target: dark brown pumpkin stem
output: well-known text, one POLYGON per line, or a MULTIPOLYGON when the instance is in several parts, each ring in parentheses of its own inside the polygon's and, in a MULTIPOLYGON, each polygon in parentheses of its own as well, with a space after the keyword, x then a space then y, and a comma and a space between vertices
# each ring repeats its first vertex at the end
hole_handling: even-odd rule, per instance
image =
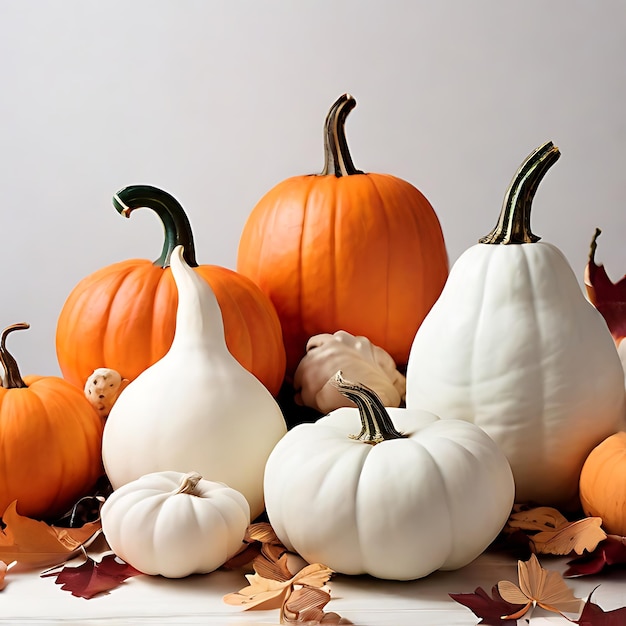
POLYGON ((513 244, 534 243, 541 238, 532 232, 530 226, 530 218, 532 202, 538 187, 544 176, 550 168, 560 158, 560 150, 551 142, 547 142, 532 152, 521 165, 511 182, 507 190, 497 225, 487 236, 479 239, 479 243, 492 244, 513 244))
POLYGON ((388 440, 407 437, 402 433, 397 431, 386 409, 377 394, 372 390, 364 385, 347 381, 343 376, 342 372, 338 371, 330 381, 333 386, 337 388, 339 392, 357 405, 361 419, 362 427, 361 432, 357 435, 352 435, 351 438, 373 445, 388 440))
POLYGON ((343 94, 331 107, 325 121, 324 132, 325 166, 320 175, 334 175, 338 177, 364 173, 355 168, 348 147, 345 132, 345 121, 349 113, 356 105, 356 101, 350 94, 343 94))
POLYGON ((125 217, 129 217, 134 210, 140 208, 149 208, 156 212, 162 222, 165 234, 165 239, 160 257, 154 261, 154 265, 165 268, 169 266, 172 252, 177 245, 182 245, 184 249, 184 257, 188 265, 192 267, 197 267, 193 234, 189 220, 183 208, 177 200, 168 193, 158 188, 147 185, 133 185, 124 188, 113 196, 113 203, 118 212, 125 217))
POLYGON ((6 337, 12 332, 16 330, 25 330, 31 326, 27 323, 16 323, 4 329, 0 338, 0 363, 3 367, 5 372, 5 377, 3 381, 3 386, 7 388, 25 388, 27 386, 21 376, 18 365, 15 359, 6 349, 6 337))

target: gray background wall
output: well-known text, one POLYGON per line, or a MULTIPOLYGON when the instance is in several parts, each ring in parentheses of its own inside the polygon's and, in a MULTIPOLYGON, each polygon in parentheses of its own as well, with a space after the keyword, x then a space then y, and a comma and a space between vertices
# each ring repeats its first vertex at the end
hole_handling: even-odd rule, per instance
POLYGON ((594 227, 603 228, 598 255, 615 281, 626 273, 626 221, 624 159, 626 147, 626 3, 621 0, 439 0, 282 0, 0 0, 0 236, 0 326, 28 320, 32 329, 12 336, 11 347, 25 373, 58 374, 54 343, 56 320, 65 299, 78 280, 103 266, 129 257, 157 258, 162 244, 161 227, 152 212, 135 212, 129 221, 120 217, 110 203, 113 193, 127 184, 146 183, 166 189, 182 202, 194 228, 199 262, 234 267, 239 236, 248 212, 265 192, 287 176, 317 172, 322 166, 322 124, 329 106, 341 93, 350 92, 358 102, 347 123, 348 139, 356 166, 366 171, 390 173, 410 181, 430 199, 442 223, 451 262, 494 226, 505 190, 516 168, 530 151, 550 138, 561 148, 562 157, 542 183, 534 205, 533 230, 563 250, 581 282, 594 227))

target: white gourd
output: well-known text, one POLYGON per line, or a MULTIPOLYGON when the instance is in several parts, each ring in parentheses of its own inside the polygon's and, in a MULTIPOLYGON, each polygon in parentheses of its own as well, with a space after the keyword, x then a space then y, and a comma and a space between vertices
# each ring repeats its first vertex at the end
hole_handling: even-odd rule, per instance
POLYGON ((516 500, 568 508, 578 506, 578 480, 585 458, 599 442, 625 425, 624 376, 618 354, 604 319, 586 299, 576 277, 563 254, 555 246, 540 241, 530 230, 530 207, 538 184, 561 153, 550 141, 533 152, 521 166, 508 189, 498 224, 490 234, 462 254, 453 266, 443 292, 416 333, 408 360, 406 406, 427 409, 445 418, 463 419, 479 425, 498 443, 510 461, 516 484, 516 500))
POLYGON ((217 301, 208 283, 200 278, 184 260, 182 246, 177 246, 171 256, 171 269, 179 292, 175 335, 170 349, 163 358, 147 369, 123 390, 111 410, 105 426, 102 448, 104 468, 114 489, 149 473, 168 470, 184 472, 197 471, 208 480, 222 482, 243 493, 249 503, 253 519, 263 511, 263 471, 266 460, 274 446, 286 432, 286 424, 279 406, 268 390, 229 353, 225 342, 222 315, 217 301))
POLYGON ((221 483, 206 480, 193 471, 187 474, 166 470, 145 475, 120 487, 109 496, 101 508, 102 531, 113 552, 124 561, 145 574, 160 575, 171 578, 180 578, 193 574, 209 573, 220 567, 243 547, 243 540, 250 521, 250 510, 246 498, 239 492, 221 483))
POLYGON ((339 371, 334 380, 340 391, 359 407, 342 407, 312 423, 294 426, 277 445, 268 460, 265 473, 266 508, 270 523, 282 543, 311 563, 320 562, 340 573, 351 575, 368 574, 382 579, 403 580, 417 579, 440 569, 452 570, 462 567, 480 555, 497 536, 509 517, 513 503, 514 485, 510 466, 502 451, 482 429, 463 420, 441 420, 434 414, 416 409, 385 408, 375 393, 364 386, 345 381, 339 371))
POLYGON ((339 369, 349 379, 358 381, 375 392, 386 407, 398 407, 404 402, 406 383, 404 375, 399 372, 391 355, 364 336, 355 336, 343 330, 339 330, 332 334, 326 333, 315 335, 307 342, 305 355, 301 360, 294 374, 294 387, 297 391, 295 399, 297 404, 310 407, 322 413, 327 413, 342 406, 351 406, 351 402, 346 398, 332 385, 330 380, 339 369))

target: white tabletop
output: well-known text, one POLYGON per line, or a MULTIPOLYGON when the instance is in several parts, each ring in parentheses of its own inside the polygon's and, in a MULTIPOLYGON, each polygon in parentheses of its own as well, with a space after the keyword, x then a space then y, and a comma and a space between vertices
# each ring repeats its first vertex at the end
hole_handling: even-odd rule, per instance
MULTIPOLYGON (((0 592, 0 623, 16 625, 57 624, 104 625, 185 624, 221 624, 225 626, 262 625, 278 625, 279 610, 246 611, 225 604, 222 599, 225 594, 237 591, 247 584, 243 571, 220 570, 211 574, 178 579, 168 579, 143 575, 130 578, 108 594, 86 599, 74 597, 54 583, 54 578, 40 578, 41 571, 21 571, 15 567, 7 573, 5 589, 0 592)), ((469 565, 457 571, 437 572, 425 578, 409 582, 392 582, 363 577, 334 576, 329 583, 332 598, 325 608, 360 626, 473 626, 480 620, 468 609, 450 598, 448 593, 470 593, 480 586, 489 592, 494 584, 505 579, 517 583, 517 560, 504 554, 488 552, 469 565)), ((606 611, 626 605, 626 569, 617 569, 602 575, 565 579, 577 596, 584 598, 599 585, 592 600, 606 611)), ((558 615, 535 607, 530 622, 531 626, 572 623, 558 615)), ((558 557, 540 557, 543 568, 564 572, 568 559, 558 557)))

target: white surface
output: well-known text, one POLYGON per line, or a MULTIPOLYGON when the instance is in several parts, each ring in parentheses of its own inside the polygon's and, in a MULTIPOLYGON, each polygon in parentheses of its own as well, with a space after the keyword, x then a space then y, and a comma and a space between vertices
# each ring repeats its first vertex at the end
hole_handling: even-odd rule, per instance
MULTIPOLYGON (((116 625, 149 624, 221 624, 225 626, 260 625, 273 626, 278 624, 279 610, 247 611, 226 605, 221 599, 225 594, 239 590, 247 584, 242 572, 219 571, 208 575, 175 580, 158 577, 140 576, 129 579, 109 594, 87 600, 73 597, 55 584, 53 578, 40 578, 37 573, 19 573, 9 569, 7 588, 0 594, 0 624, 112 624, 116 625)), ((335 612, 359 626, 473 626, 479 621, 471 611, 449 597, 448 593, 471 593, 480 585, 490 593, 493 585, 504 579, 517 583, 517 566, 513 559, 494 553, 486 553, 465 568, 450 572, 438 572, 426 578, 410 582, 393 582, 364 577, 337 576, 330 581, 332 599, 326 606, 326 612, 335 612)), ((585 599, 598 584, 592 600, 606 611, 624 606, 626 602, 624 591, 626 571, 622 570, 603 576, 585 577, 565 580, 577 596, 585 599)), ((546 624, 569 624, 562 616, 536 608, 531 615, 531 626, 546 624)), ((539 560, 544 568, 564 571, 567 559, 543 557, 539 560)))
POLYGON ((210 0, 108 0, 0 0, 0 117, 3 125, 0 153, 0 263, 3 269, 0 327, 27 320, 32 328, 10 339, 24 374, 58 373, 54 345, 56 318, 68 293, 79 280, 99 268, 130 257, 157 258, 163 243, 159 223, 150 212, 137 212, 126 222, 111 206, 111 196, 124 185, 144 183, 164 188, 182 201, 195 231, 199 262, 234 266, 241 227, 258 198, 286 176, 320 171, 322 164, 322 125, 328 108, 341 93, 351 92, 358 102, 347 123, 347 136, 357 168, 394 174, 420 187, 436 209, 443 226, 451 261, 494 226, 509 179, 530 150, 552 139, 564 154, 540 186, 533 217, 534 231, 563 250, 581 279, 594 229, 602 227, 598 256, 614 279, 626 273, 623 156, 626 144, 625 103, 626 5, 622 0, 528 0, 522 4, 497 0, 389 0, 210 0))

